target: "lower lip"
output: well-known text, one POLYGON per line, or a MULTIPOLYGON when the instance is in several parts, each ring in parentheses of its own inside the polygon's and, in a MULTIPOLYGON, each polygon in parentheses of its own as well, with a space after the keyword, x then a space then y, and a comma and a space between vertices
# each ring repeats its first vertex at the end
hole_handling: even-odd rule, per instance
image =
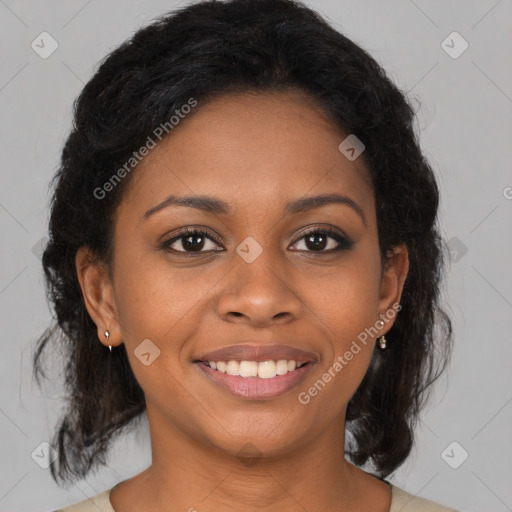
POLYGON ((214 370, 203 362, 198 362, 197 365, 213 382, 237 397, 248 399, 267 399, 276 397, 285 393, 298 386, 305 378, 310 369, 314 366, 314 362, 310 362, 305 365, 286 374, 267 379, 255 377, 248 377, 234 376, 214 370))

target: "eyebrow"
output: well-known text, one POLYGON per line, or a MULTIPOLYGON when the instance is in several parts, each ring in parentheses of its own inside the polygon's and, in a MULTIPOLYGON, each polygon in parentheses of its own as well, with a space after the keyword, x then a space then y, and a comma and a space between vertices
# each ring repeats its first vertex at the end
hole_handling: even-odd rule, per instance
MULTIPOLYGON (((169 206, 180 206, 193 208, 214 214, 228 215, 233 212, 228 203, 214 197, 206 196, 190 196, 182 197, 170 195, 162 202, 146 211, 140 220, 145 220, 156 213, 169 206)), ((348 196, 336 193, 305 197, 287 202, 284 209, 284 214, 288 216, 318 208, 331 204, 341 204, 351 207, 361 218, 365 226, 367 226, 364 213, 360 206, 348 196)))

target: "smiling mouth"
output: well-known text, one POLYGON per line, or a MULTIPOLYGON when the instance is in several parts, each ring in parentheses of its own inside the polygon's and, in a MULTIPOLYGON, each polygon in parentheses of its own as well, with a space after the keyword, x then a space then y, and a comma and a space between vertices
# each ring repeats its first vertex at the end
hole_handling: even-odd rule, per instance
POLYGON ((246 360, 238 361, 234 360, 224 361, 199 361, 218 373, 247 378, 252 378, 269 379, 284 375, 297 369, 304 367, 309 362, 305 362, 300 364, 293 360, 279 359, 281 360, 255 361, 250 361, 246 360))
POLYGON ((315 366, 314 362, 310 361, 299 364, 294 360, 260 361, 231 361, 195 361, 195 363, 209 380, 221 389, 240 398, 251 399, 267 399, 274 398, 287 392, 298 386, 303 380, 311 368, 315 366))

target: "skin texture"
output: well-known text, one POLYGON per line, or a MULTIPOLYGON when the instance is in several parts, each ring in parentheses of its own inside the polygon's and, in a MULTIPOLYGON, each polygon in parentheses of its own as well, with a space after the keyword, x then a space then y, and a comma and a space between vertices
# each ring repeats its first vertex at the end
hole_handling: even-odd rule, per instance
MULTIPOLYGON (((237 510, 286 511, 320 510, 389 511, 391 499, 390 487, 347 462, 343 455, 346 407, 368 368, 377 338, 373 339, 305 406, 296 397, 317 381, 350 346, 357 336, 399 302, 409 265, 405 246, 397 247, 386 268, 381 267, 373 190, 361 158, 350 162, 337 148, 345 137, 306 94, 290 91, 277 93, 229 94, 200 105, 139 164, 116 213, 114 262, 111 280, 106 267, 91 263, 86 247, 79 250, 75 261, 88 312, 97 325, 99 342, 115 346, 125 343, 134 374, 145 392, 152 447, 152 466, 118 486, 109 497, 116 512, 196 509, 201 512, 237 510), (192 361, 210 350, 246 342, 286 344, 318 354, 318 362, 298 388, 270 400, 245 400, 230 395, 208 380, 192 361), (214 214, 183 206, 170 206, 142 221, 143 214, 170 195, 212 195, 230 204, 232 215, 214 214), (201 253, 164 251, 158 245, 186 227, 202 226, 221 237, 222 243, 207 239, 201 253), (289 216, 282 214, 286 201, 332 192, 347 195, 361 207, 365 221, 348 205, 332 204, 289 216), (328 228, 331 223, 354 242, 353 248, 330 254, 325 252, 339 244, 330 237, 325 249, 307 248, 304 227, 328 228), (264 250, 250 265, 236 253, 237 246, 250 235, 264 250), (150 339, 160 350, 160 355, 147 367, 133 353, 144 339, 150 339), (237 456, 248 442, 259 459, 252 462, 237 456), (106 328, 111 332, 108 342, 103 335, 106 328)), ((384 335, 394 323, 390 319, 376 336, 384 335)), ((180 238, 171 247, 184 252, 180 238)))

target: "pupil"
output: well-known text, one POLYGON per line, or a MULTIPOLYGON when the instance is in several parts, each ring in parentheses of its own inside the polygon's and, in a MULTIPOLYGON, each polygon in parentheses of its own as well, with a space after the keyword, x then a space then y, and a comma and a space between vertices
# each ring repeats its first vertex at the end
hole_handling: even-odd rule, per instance
POLYGON ((200 235, 193 235, 186 237, 185 242, 186 243, 183 243, 184 247, 186 250, 190 249, 193 251, 201 250, 204 244, 204 239, 205 238, 200 235), (197 238, 201 241, 197 243, 193 243, 190 241, 197 238), (189 244, 189 247, 187 247, 187 244, 189 244))
POLYGON ((326 246, 326 237, 320 234, 310 234, 306 239, 306 245, 310 250, 311 248, 318 249, 324 249, 326 246), (320 239, 320 243, 309 243, 316 238, 320 239))

